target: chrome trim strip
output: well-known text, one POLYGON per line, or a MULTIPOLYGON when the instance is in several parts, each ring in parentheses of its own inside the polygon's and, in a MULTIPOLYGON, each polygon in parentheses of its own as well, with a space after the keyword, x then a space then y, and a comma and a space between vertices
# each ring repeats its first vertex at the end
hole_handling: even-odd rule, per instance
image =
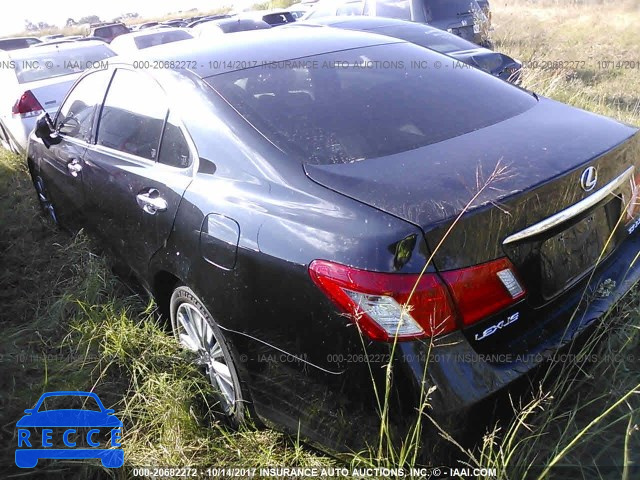
POLYGON ((503 245, 506 245, 536 236, 549 230, 578 215, 599 203, 609 195, 614 194, 614 191, 624 183, 627 179, 633 175, 634 167, 632 166, 623 173, 608 184, 588 197, 569 207, 545 219, 540 222, 530 226, 521 231, 509 236, 503 241, 503 245))

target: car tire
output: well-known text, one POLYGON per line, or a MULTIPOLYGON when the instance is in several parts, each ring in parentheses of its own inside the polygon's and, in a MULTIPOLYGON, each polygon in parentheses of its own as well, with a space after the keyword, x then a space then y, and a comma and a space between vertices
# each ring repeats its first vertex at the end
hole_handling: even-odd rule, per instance
POLYGON ((60 226, 60 223, 53 203, 47 190, 45 182, 43 178, 35 173, 32 163, 29 160, 29 170, 31 177, 38 199, 41 208, 44 214, 48 216, 55 225, 60 226))
POLYGON ((170 315, 173 334, 181 346, 193 352, 197 355, 196 363, 203 367, 214 389, 218 405, 220 415, 231 427, 237 427, 246 420, 248 414, 246 397, 243 395, 241 383, 237 368, 238 363, 231 347, 220 328, 202 302, 191 289, 185 286, 175 288, 170 301, 170 315))

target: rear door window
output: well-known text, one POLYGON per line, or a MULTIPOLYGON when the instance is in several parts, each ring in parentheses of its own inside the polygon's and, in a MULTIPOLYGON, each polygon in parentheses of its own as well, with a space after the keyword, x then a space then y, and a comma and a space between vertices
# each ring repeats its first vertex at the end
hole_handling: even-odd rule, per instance
POLYGON ((146 159, 156 161, 161 137, 168 110, 168 102, 165 94, 157 82, 143 73, 122 69, 118 69, 111 84, 101 113, 98 130, 97 144, 146 159))
POLYGON ((181 129, 176 118, 171 113, 166 123, 162 139, 158 161, 160 163, 179 168, 185 168, 190 166, 190 153, 189 146, 181 129))

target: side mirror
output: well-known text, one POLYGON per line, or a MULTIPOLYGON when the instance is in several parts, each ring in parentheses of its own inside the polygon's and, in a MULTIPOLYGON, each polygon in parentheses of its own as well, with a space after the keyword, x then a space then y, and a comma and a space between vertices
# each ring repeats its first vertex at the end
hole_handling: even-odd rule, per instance
POLYGON ((56 135, 54 137, 54 131, 53 124, 47 112, 39 117, 36 123, 35 132, 36 137, 41 139, 46 148, 50 148, 52 144, 53 145, 60 143, 61 139, 56 135))

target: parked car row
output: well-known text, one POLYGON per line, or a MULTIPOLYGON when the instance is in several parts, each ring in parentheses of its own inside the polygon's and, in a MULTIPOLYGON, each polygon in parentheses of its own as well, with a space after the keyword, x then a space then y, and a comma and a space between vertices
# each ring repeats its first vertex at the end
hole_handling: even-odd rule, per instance
MULTIPOLYGON (((177 341, 191 353, 214 387, 218 413, 234 426, 252 417, 333 450, 357 452, 377 443, 383 407, 390 439, 401 442, 428 402, 427 414, 456 439, 463 434, 469 411, 538 367, 542 359, 572 344, 640 280, 640 130, 536 95, 477 69, 410 69, 398 65, 449 63, 452 58, 404 37, 433 35, 424 27, 405 35, 401 21, 335 19, 324 26, 292 25, 172 42, 143 49, 144 59, 167 62, 171 68, 143 70, 125 57, 83 74, 54 114, 41 116, 28 140, 26 158, 40 205, 52 220, 70 229, 85 228, 127 266, 168 317, 177 341), (396 65, 392 68, 360 68, 369 64, 396 65), (179 68, 194 61, 199 69, 179 68), (255 60, 249 68, 238 60, 255 60)), ((420 430, 426 460, 440 438, 430 422, 420 430)), ((450 52, 463 57, 466 47, 454 43, 450 52)), ((446 44, 446 31, 434 37, 446 44)))
MULTIPOLYGON (((40 38, 24 37, 0 39, 0 51, 34 48, 41 49, 66 45, 62 51, 70 53, 79 42, 91 42, 93 49, 98 41, 110 44, 111 51, 119 55, 135 55, 153 46, 207 37, 213 41, 218 35, 292 25, 297 26, 325 26, 342 29, 366 31, 400 39, 443 53, 507 81, 519 83, 521 64, 507 55, 489 50, 472 43, 462 37, 482 38, 461 33, 461 25, 479 31, 474 24, 467 23, 469 18, 478 19, 478 11, 486 18, 490 18, 487 2, 474 0, 468 4, 464 1, 422 0, 321 0, 317 2, 295 4, 285 10, 258 11, 170 20, 165 22, 148 22, 132 27, 119 22, 91 24, 88 37, 51 35, 40 38)), ((0 142, 15 151, 24 151, 27 133, 33 126, 33 112, 19 113, 12 111, 16 101, 13 93, 3 95, 12 108, 0 112, 0 142)), ((33 91, 16 79, 20 72, 8 70, 1 81, 9 87, 4 92, 22 91, 19 97, 31 98, 27 93, 33 91)), ((31 56, 35 60, 47 54, 48 49, 38 53, 20 53, 16 58, 26 62, 31 56)), ((74 76, 62 81, 67 86, 74 76)), ((59 88, 60 95, 64 94, 64 88, 59 88)), ((61 76, 52 72, 52 78, 61 76)), ((79 73, 72 68, 70 74, 79 73)))

